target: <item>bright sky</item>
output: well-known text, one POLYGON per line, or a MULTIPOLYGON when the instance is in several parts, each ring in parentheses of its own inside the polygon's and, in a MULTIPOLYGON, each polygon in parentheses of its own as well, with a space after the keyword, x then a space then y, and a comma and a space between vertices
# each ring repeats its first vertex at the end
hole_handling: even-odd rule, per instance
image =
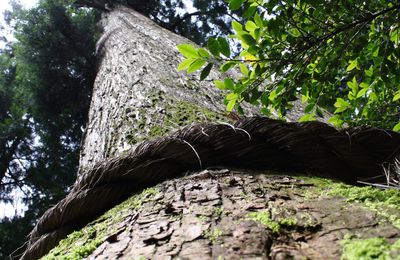
MULTIPOLYGON (((26 8, 30 8, 34 6, 38 1, 39 0, 19 0, 20 3, 26 8)), ((10 2, 7 0, 0 0, 0 12, 3 13, 3 11, 8 9, 9 11, 11 8, 11 7, 8 2, 10 2)))
MULTIPOLYGON (((17 199, 16 199, 14 203, 13 204, 1 203, 0 204, 0 219, 6 216, 11 217, 15 215, 20 215, 24 212, 26 207, 17 199)), ((0 0, 0 25, 4 25, 3 16, 4 11, 7 10, 11 10, 11 7, 8 0, 0 0)), ((27 9, 32 7, 36 5, 38 1, 39 0, 20 0, 20 3, 27 9)), ((6 30, 5 32, 0 32, 0 35, 9 35, 10 31, 6 30)), ((17 198, 18 198, 19 196, 17 191, 13 191, 13 196, 17 198)), ((0 48, 4 47, 4 43, 0 43, 0 48)), ((12 40, 11 36, 6 38, 11 38, 12 40)))
MULTIPOLYGON (((0 0, 0 30, 4 30, 5 31, 0 31, 0 35, 2 36, 6 36, 8 40, 12 40, 13 39, 10 34, 11 34, 11 32, 9 28, 3 28, 1 27, 6 25, 5 24, 3 20, 3 14, 5 10, 11 10, 11 5, 9 4, 9 0, 0 0)), ((19 1, 23 6, 24 8, 28 9, 36 5, 38 1, 39 0, 19 0, 19 1)), ((0 48, 2 48, 4 47, 4 43, 2 42, 0 42, 0 48)))

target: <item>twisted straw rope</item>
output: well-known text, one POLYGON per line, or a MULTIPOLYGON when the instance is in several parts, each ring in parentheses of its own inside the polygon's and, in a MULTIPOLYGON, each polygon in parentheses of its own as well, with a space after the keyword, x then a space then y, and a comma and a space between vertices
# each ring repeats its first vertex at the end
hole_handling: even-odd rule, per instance
POLYGON ((357 177, 369 177, 379 175, 382 164, 393 159, 400 146, 400 134, 395 132, 365 127, 338 130, 326 124, 318 122, 296 123, 287 123, 266 118, 254 117, 240 120, 233 126, 225 124, 201 124, 188 126, 169 136, 142 143, 138 148, 123 156, 106 161, 86 173, 81 180, 77 183, 68 196, 46 212, 40 219, 30 235, 29 244, 21 259, 37 259, 45 254, 63 238, 74 230, 80 228, 97 216, 121 202, 134 192, 172 178, 180 176, 188 171, 198 170, 203 167, 229 167, 253 169, 270 169, 303 171, 308 170, 324 173, 349 183, 355 183, 357 177))

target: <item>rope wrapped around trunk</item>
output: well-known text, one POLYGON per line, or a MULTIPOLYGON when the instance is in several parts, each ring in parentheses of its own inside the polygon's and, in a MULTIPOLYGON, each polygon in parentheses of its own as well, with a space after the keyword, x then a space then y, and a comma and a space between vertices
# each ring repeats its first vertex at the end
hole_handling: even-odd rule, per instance
POLYGON ((29 243, 21 259, 38 259, 58 244, 60 240, 73 231, 80 228, 97 216, 121 202, 134 192, 172 178, 181 176, 187 172, 212 167, 231 167, 249 169, 267 169, 304 171, 305 170, 326 174, 349 183, 355 183, 357 178, 377 176, 382 172, 382 165, 393 160, 400 148, 400 134, 393 131, 367 127, 350 128, 339 130, 321 122, 289 123, 266 118, 254 117, 240 120, 234 126, 226 124, 201 124, 188 126, 171 135, 142 143, 139 147, 125 155, 106 161, 84 174, 81 180, 74 186, 69 195, 45 213, 30 234, 29 243))

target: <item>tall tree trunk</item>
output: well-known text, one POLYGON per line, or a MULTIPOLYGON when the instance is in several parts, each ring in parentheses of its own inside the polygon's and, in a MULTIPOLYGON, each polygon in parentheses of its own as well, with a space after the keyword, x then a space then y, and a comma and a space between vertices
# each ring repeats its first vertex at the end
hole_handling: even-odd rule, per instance
POLYGON ((98 43, 97 52, 102 57, 97 77, 95 83, 88 124, 81 154, 80 165, 81 171, 103 160, 114 156, 133 147, 139 142, 168 132, 181 126, 197 121, 203 121, 228 120, 223 115, 224 108, 221 98, 221 93, 212 86, 212 80, 221 76, 213 70, 209 80, 201 82, 197 73, 189 76, 184 73, 178 73, 176 69, 182 59, 176 47, 177 44, 188 43, 188 40, 162 28, 147 18, 129 8, 118 6, 111 12, 104 15, 103 23, 104 33, 98 43))
MULTIPOLYGON (((349 255, 358 253, 344 248, 340 242, 348 232, 361 239, 380 237, 388 239, 381 243, 392 243, 400 237, 397 206, 375 198, 385 198, 385 194, 369 190, 364 190, 322 179, 301 177, 289 177, 282 171, 272 173, 264 170, 238 170, 233 167, 248 168, 255 165, 264 169, 272 167, 308 169, 307 165, 330 172, 335 176, 351 175, 354 168, 369 171, 379 167, 367 151, 366 140, 369 147, 379 144, 373 154, 385 158, 387 153, 400 142, 400 136, 376 130, 368 130, 352 138, 352 133, 360 133, 357 129, 341 132, 322 124, 289 124, 263 119, 242 120, 236 126, 212 125, 187 128, 169 138, 159 139, 140 146, 135 152, 127 151, 146 139, 165 134, 178 127, 197 121, 226 121, 220 94, 209 81, 199 83, 197 75, 187 76, 175 70, 180 60, 176 45, 187 40, 163 29, 131 9, 118 5, 111 12, 105 14, 103 21, 104 33, 98 44, 98 53, 102 57, 95 85, 88 124, 81 154, 79 179, 68 197, 47 212, 32 232, 29 247, 22 259, 34 259, 46 253, 71 231, 81 227, 135 192, 131 198, 117 206, 66 239, 49 253, 50 260, 61 257, 106 259, 129 258, 169 259, 178 257, 194 259, 304 259, 338 259, 342 252, 349 255), (330 155, 315 161, 319 153, 330 155), (214 166, 202 171, 197 170, 203 166, 214 166), (337 154, 336 143, 344 155, 337 154), (372 204, 363 204, 367 197, 372 204), (117 159, 103 161, 121 154, 117 159), (184 177, 191 169, 194 173, 184 177), (345 161, 350 164, 334 163, 345 161), (143 191, 143 187, 152 187, 143 191)), ((222 76, 212 70, 211 80, 222 76)), ((360 241, 345 241, 350 247, 360 241)), ((395 256, 397 248, 387 253, 395 256)))

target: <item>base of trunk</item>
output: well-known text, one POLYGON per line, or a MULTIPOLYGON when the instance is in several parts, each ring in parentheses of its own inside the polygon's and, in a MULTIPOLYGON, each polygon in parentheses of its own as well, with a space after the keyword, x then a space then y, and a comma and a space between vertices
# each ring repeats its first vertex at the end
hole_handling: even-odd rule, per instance
POLYGON ((80 231, 72 234, 48 255, 56 257, 69 253, 78 258, 83 257, 102 259, 132 258, 137 259, 173 259, 178 257, 182 259, 339 259, 341 255, 355 254, 353 260, 363 256, 357 253, 358 248, 368 245, 367 251, 359 250, 363 255, 376 249, 370 242, 379 236, 389 249, 383 253, 394 256, 400 252, 390 249, 390 243, 394 243, 400 236, 400 232, 389 219, 399 219, 399 213, 380 201, 372 202, 367 206, 361 202, 349 202, 351 196, 356 200, 368 197, 368 193, 376 190, 349 186, 316 177, 291 177, 262 172, 254 172, 223 169, 207 170, 179 179, 169 180, 132 197, 80 231), (391 214, 397 214, 396 218, 387 218, 391 214), (338 193, 348 196, 347 200, 338 193), (353 196, 358 193, 359 198, 353 196))

